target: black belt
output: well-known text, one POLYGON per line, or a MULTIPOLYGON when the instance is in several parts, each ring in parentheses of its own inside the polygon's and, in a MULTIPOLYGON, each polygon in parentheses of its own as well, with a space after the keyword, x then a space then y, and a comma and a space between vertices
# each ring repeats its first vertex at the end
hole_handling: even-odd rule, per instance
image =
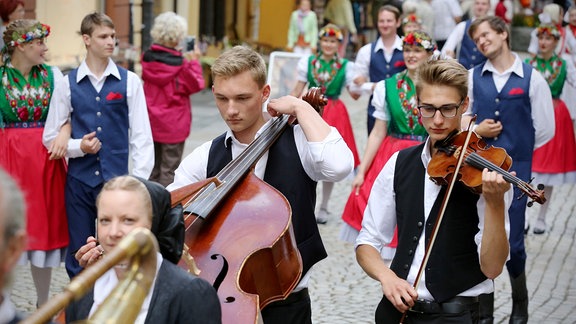
POLYGON ((479 301, 478 297, 467 297, 457 296, 444 302, 440 303, 434 301, 422 300, 417 300, 414 305, 409 311, 418 313, 427 314, 459 314, 469 310, 473 307, 477 306, 479 301))

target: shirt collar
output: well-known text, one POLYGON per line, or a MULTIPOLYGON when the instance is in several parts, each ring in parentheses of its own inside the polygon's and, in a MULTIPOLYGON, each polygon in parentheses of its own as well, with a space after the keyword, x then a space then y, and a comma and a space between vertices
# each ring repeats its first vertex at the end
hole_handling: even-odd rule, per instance
MULTIPOLYGON (((397 35, 396 34, 395 39, 393 46, 393 49, 398 49, 396 50, 402 51, 403 47, 403 43, 402 38, 401 38, 397 35)), ((380 36, 379 37, 374 48, 374 52, 378 52, 380 50, 384 51, 384 46, 380 36)))
MULTIPOLYGON (((79 83, 84 77, 88 76, 94 79, 98 79, 92 72, 87 65, 85 59, 79 67, 77 73, 76 82, 79 83)), ((119 80, 121 80, 120 74, 117 66, 110 57, 108 60, 108 64, 102 76, 102 77, 106 77, 112 75, 119 80)))
POLYGON ((514 73, 520 77, 523 78, 523 71, 522 62, 519 57, 516 53, 511 53, 513 54, 515 58, 514 62, 510 68, 501 73, 498 72, 493 65, 490 60, 487 60, 482 70, 482 74, 483 74, 487 71, 491 72, 494 74, 502 75, 510 73, 514 73))
POLYGON ((430 147, 431 143, 430 141, 430 137, 428 137, 425 142, 425 144, 423 150, 421 154, 421 159, 425 169, 427 169, 427 167, 432 157, 430 151, 431 153, 430 147))
MULTIPOLYGON (((225 147, 229 147, 228 146, 233 140, 236 144, 241 145, 248 145, 246 144, 240 143, 235 137, 231 130, 229 128, 226 132, 226 135, 224 143, 225 147)), ((256 139, 263 131, 274 119, 273 118, 269 120, 256 132, 255 136, 256 139)))

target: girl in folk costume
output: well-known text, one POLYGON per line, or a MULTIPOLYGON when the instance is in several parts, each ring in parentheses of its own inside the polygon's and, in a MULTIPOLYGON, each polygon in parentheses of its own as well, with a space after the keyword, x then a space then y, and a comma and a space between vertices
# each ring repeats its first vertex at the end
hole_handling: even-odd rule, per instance
MULTIPOLYGON (((532 170, 536 183, 543 183, 545 187, 545 195, 548 199, 546 203, 541 206, 533 232, 537 234, 543 234, 547 228, 545 219, 552 193, 553 186, 568 183, 576 183, 576 141, 572 122, 566 104, 559 98, 566 81, 572 85, 576 85, 576 70, 573 64, 559 57, 554 51, 561 36, 559 29, 554 25, 541 25, 537 30, 539 53, 535 58, 525 60, 542 74, 549 84, 553 99, 555 123, 555 134, 552 140, 534 151, 532 170)), ((572 98, 573 103, 576 98, 572 98)))
MULTIPOLYGON (((374 115, 376 122, 374 127, 369 136, 365 152, 352 185, 352 191, 344 209, 342 217, 345 223, 340 236, 344 240, 354 242, 360 230, 363 216, 373 183, 383 167, 393 153, 405 148, 419 144, 426 139, 427 134, 419 119, 418 104, 413 79, 419 66, 430 58, 436 49, 436 45, 427 33, 420 31, 415 31, 406 34, 403 40, 403 53, 406 70, 376 84, 372 103, 376 108, 374 115)), ((392 258, 395 250, 396 238, 394 238, 390 248, 383 252, 383 258, 388 260, 392 258)))
MULTIPOLYGON (((308 83, 310 87, 320 87, 328 99, 328 103, 324 108, 322 118, 330 125, 337 129, 354 155, 355 166, 359 165, 359 158, 356 147, 354 135, 346 107, 339 97, 343 88, 353 82, 354 72, 353 63, 344 58, 340 58, 337 53, 339 44, 343 41, 343 35, 340 29, 334 24, 328 24, 319 31, 320 50, 318 54, 302 58, 298 64, 298 82, 290 95, 299 97, 308 83)), ((327 207, 329 199, 333 189, 334 183, 330 182, 323 182, 323 188, 320 209, 317 215, 317 222, 322 224, 326 223, 329 213, 327 207)), ((351 93, 355 100, 359 97, 351 93)))
POLYGON ((47 151, 42 142, 42 134, 53 91, 57 84, 62 81, 63 76, 59 69, 44 64, 47 50, 45 39, 50 33, 50 27, 37 21, 24 19, 11 22, 4 33, 3 63, 0 68, 2 86, 0 90, 0 155, 0 164, 17 182, 25 194, 27 209, 27 253, 23 254, 20 263, 24 264, 30 261, 32 276, 36 287, 38 307, 48 299, 51 276, 51 268, 59 266, 64 257, 68 241, 67 224, 64 201, 64 189, 66 178, 66 166, 64 157, 71 128, 66 123, 47 151))

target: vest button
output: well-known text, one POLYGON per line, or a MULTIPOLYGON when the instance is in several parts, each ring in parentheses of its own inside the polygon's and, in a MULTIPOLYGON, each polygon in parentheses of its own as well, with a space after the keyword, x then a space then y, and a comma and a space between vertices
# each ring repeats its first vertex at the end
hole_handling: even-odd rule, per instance
POLYGON ((386 66, 386 69, 390 69, 390 65, 388 63, 386 66))
POLYGON ((97 176, 101 173, 99 171, 95 171, 94 175, 95 174, 97 176))
POLYGON ((411 255, 409 256, 413 255, 413 250, 409 250, 408 255, 411 255))
POLYGON ((498 103, 500 102, 500 99, 499 98, 495 98, 495 102, 498 103))
POLYGON ((473 55, 472 54, 471 59, 475 60, 473 59, 476 59, 476 57, 477 56, 473 55))
POLYGON ((386 74, 386 78, 389 78, 390 76, 390 74, 386 74))
POLYGON ((402 267, 406 270, 410 269, 409 268, 409 265, 407 264, 406 264, 402 267))
POLYGON ((102 128, 101 127, 97 127, 97 131, 100 132, 102 131, 102 128))
POLYGON ((96 114, 99 118, 101 116, 101 112, 97 112, 96 114))
POLYGON ((414 236, 413 239, 414 242, 418 241, 418 237, 416 236, 414 236))
POLYGON ((98 96, 94 99, 99 102, 100 101, 100 97, 98 96))
POLYGON ((423 225, 423 223, 422 222, 418 222, 417 225, 418 227, 422 227, 423 225))

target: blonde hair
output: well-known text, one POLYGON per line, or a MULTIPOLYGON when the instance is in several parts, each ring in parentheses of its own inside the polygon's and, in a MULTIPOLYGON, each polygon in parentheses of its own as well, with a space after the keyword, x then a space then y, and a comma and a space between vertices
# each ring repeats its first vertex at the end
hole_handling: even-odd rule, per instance
POLYGON ((415 79, 416 93, 419 94, 425 85, 434 86, 432 85, 443 86, 447 86, 457 90, 461 98, 466 98, 468 94, 468 70, 461 65, 457 60, 451 59, 434 59, 426 62, 419 66, 415 79))
MULTIPOLYGON (((127 191, 134 192, 140 195, 142 201, 147 212, 147 218, 152 224, 152 214, 153 212, 151 199, 150 194, 145 185, 139 180, 132 176, 118 176, 107 181, 104 185, 96 200, 96 206, 98 206, 102 193, 106 191, 121 190, 127 191)), ((127 206, 128 208, 131 206, 127 206)))
POLYGON ((166 46, 167 45, 172 45, 180 43, 184 38, 187 32, 188 26, 187 22, 185 18, 173 12, 164 12, 156 17, 154 20, 154 24, 150 32, 152 38, 155 43, 166 46))
POLYGON ((266 85, 266 73, 267 73, 265 61, 259 54, 252 49, 244 46, 234 46, 234 47, 226 51, 216 59, 211 69, 213 81, 218 77, 227 79, 247 71, 250 71, 253 79, 258 85, 260 89, 266 85))

